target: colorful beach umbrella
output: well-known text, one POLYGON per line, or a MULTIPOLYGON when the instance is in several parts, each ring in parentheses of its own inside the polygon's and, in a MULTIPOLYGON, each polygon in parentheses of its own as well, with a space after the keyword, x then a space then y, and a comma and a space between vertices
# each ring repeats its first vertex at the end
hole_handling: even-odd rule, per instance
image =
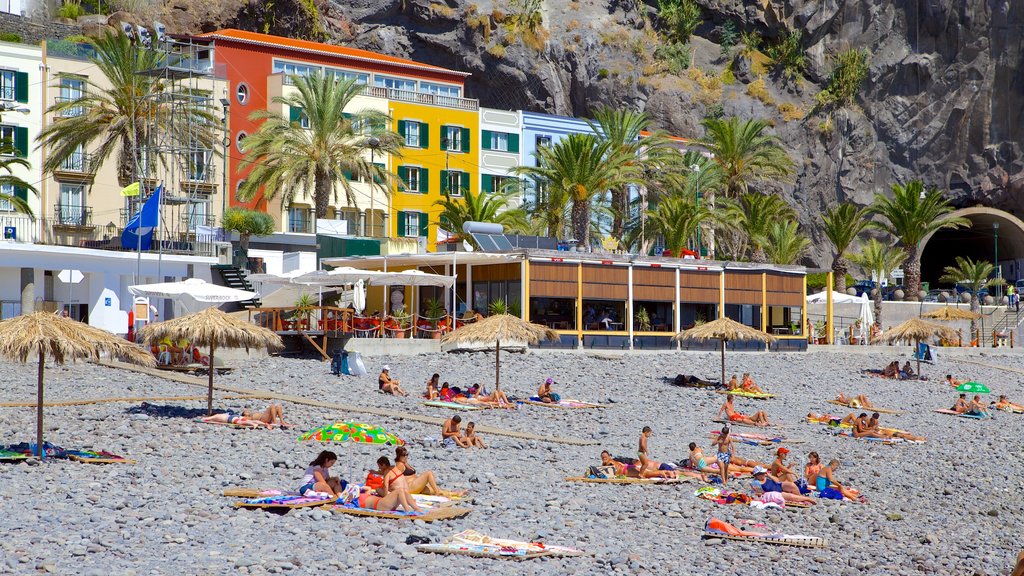
POLYGON ((970 381, 959 385, 956 390, 959 392, 983 394, 986 394, 990 393, 990 389, 985 385, 974 381, 970 381))
POLYGON ((309 431, 301 435, 298 440, 303 441, 312 440, 325 443, 338 443, 353 442, 399 446, 406 443, 395 435, 386 431, 383 427, 351 422, 338 422, 309 431))

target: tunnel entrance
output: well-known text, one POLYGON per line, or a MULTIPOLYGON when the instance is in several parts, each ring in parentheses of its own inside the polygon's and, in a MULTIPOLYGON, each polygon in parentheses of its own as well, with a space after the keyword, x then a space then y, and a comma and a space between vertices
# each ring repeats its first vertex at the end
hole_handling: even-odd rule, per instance
POLYGON ((950 215, 968 218, 971 226, 953 230, 941 230, 922 240, 921 281, 929 282, 931 290, 943 286, 939 283, 944 267, 954 265, 956 256, 968 257, 975 260, 995 261, 998 251, 998 262, 1002 267, 1002 276, 1009 284, 1024 278, 1024 222, 1008 212, 991 208, 976 207, 959 210, 950 215))

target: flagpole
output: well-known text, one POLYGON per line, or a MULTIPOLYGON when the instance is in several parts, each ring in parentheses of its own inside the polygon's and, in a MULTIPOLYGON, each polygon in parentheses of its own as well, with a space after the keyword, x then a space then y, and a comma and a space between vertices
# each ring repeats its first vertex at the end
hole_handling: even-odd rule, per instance
POLYGON ((156 228, 154 232, 154 236, 157 240, 158 244, 158 277, 157 282, 163 282, 162 271, 162 241, 160 238, 163 200, 166 190, 162 179, 158 187, 161 193, 158 199, 156 228))

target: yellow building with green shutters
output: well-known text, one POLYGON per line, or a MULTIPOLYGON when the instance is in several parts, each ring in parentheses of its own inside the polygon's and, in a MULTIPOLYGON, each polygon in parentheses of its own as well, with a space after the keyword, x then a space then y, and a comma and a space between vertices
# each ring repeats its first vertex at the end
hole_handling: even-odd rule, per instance
POLYGON ((478 165, 480 141, 478 101, 452 96, 432 96, 430 105, 391 99, 389 108, 393 128, 405 139, 401 157, 391 157, 389 171, 397 177, 390 204, 389 235, 419 239, 422 247, 429 251, 436 251, 440 207, 434 204, 445 197, 462 197, 467 190, 479 194, 481 185, 478 165))

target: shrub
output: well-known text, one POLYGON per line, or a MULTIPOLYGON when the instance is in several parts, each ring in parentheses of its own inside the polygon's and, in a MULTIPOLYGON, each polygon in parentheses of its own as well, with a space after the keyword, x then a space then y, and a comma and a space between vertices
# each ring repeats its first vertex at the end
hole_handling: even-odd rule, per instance
POLYGON ((741 50, 741 54, 748 56, 751 54, 760 50, 762 43, 762 37, 755 31, 747 32, 745 31, 740 33, 739 42, 743 47, 741 50))
POLYGON ((838 53, 834 59, 834 65, 829 77, 825 88, 814 97, 820 107, 829 105, 842 106, 852 103, 859 92, 861 85, 867 78, 869 71, 869 54, 867 50, 850 49, 838 53))
POLYGON ((818 124, 817 128, 819 133, 824 136, 830 136, 834 130, 834 126, 832 116, 828 115, 818 124))
POLYGON ((66 2, 57 10, 56 15, 61 18, 76 19, 85 14, 84 10, 78 2, 66 2))
POLYGON ((677 75, 691 66, 691 54, 688 46, 681 43, 660 44, 656 49, 654 53, 655 58, 665 64, 665 70, 671 74, 677 75))
POLYGON ((0 41, 6 42, 17 43, 22 43, 22 38, 19 34, 15 33, 0 33, 0 41))
POLYGON ((767 85, 765 81, 762 77, 757 77, 759 78, 749 84, 746 89, 746 93, 750 96, 755 98, 766 104, 773 104, 774 102, 767 89, 767 85))
POLYGON ((730 20, 727 21, 716 29, 717 34, 721 48, 721 54, 724 56, 728 56, 737 43, 738 36, 734 22, 730 20))
POLYGON ((500 59, 504 57, 506 52, 506 47, 499 43, 494 45, 487 49, 487 53, 495 58, 500 59))
POLYGON ((725 116, 724 106, 719 102, 706 107, 705 112, 704 118, 719 119, 725 116))
POLYGON ((736 80, 733 72, 731 67, 727 67, 721 72, 720 78, 723 84, 728 85, 733 85, 736 80))
POLYGON ((794 80, 801 76, 806 65, 806 58, 801 41, 801 32, 797 30, 792 32, 777 43, 767 47, 765 53, 772 61, 774 67, 782 72, 787 78, 794 80))
POLYGON ((717 74, 696 68, 690 68, 688 71, 689 78, 695 82, 701 89, 698 95, 698 101, 706 105, 711 105, 717 102, 721 98, 723 89, 721 81, 717 74))
POLYGON ((791 103, 782 103, 778 105, 778 109, 785 121, 790 121, 802 119, 804 116, 804 111, 799 107, 791 103))
MULTIPOLYGON (((808 293, 816 293, 824 290, 827 282, 827 272, 819 272, 815 273, 807 273, 807 285, 808 293)), ((846 275, 846 286, 849 287, 856 284, 856 279, 848 273, 846 275)))
POLYGON ((624 45, 628 42, 630 37, 628 32, 624 29, 620 27, 616 27, 612 30, 605 30, 600 33, 600 38, 602 45, 619 47, 624 45))
POLYGON ((506 16, 505 12, 497 8, 492 10, 491 17, 492 20, 497 23, 501 23, 505 20, 506 16))
POLYGON ((598 72, 598 78, 600 79, 604 79, 608 77, 609 73, 607 69, 603 68, 600 68, 598 72))
POLYGON ((434 15, 440 16, 444 18, 453 18, 456 14, 456 10, 444 4, 438 3, 434 3, 430 4, 429 9, 430 13, 434 15))
POLYGON ((668 37, 678 43, 686 43, 702 20, 701 8, 695 0, 658 0, 658 17, 666 28, 668 37))

